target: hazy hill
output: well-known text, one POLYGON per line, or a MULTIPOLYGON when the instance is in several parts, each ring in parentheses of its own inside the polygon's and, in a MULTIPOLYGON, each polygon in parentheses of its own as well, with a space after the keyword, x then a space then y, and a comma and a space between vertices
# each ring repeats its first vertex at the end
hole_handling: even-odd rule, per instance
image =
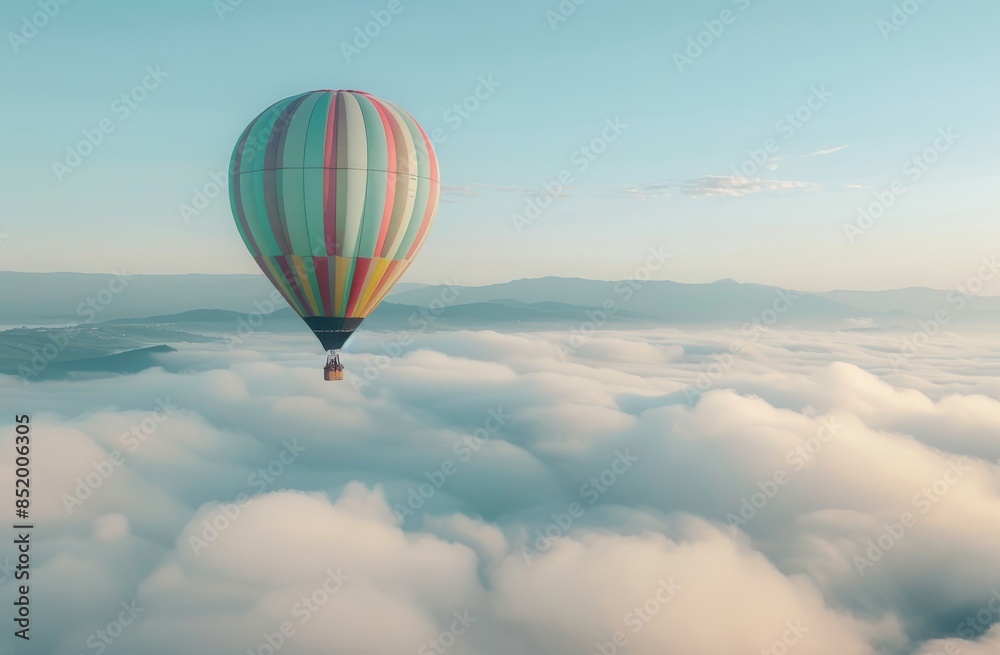
MULTIPOLYGON (((475 287, 450 287, 402 283, 366 324, 372 329, 402 329, 418 307, 446 307, 439 317, 439 326, 479 327, 517 323, 551 323, 567 325, 586 319, 588 309, 612 306, 616 321, 651 321, 659 323, 744 323, 762 315, 767 308, 788 306, 781 320, 800 324, 870 318, 883 325, 904 324, 934 315, 939 309, 954 310, 947 291, 917 288, 887 291, 841 291, 791 294, 767 285, 743 284, 728 280, 707 284, 686 284, 668 281, 614 282, 569 278, 548 277, 475 287)), ((117 295, 108 291, 112 275, 63 273, 43 274, 0 272, 0 324, 14 325, 94 324, 129 318, 128 324, 220 324, 268 307, 274 291, 262 275, 134 276, 117 295), (90 298, 98 303, 99 312, 91 308, 90 298), (235 317, 214 312, 234 312, 235 317)), ((1000 318, 1000 297, 975 298, 961 313, 961 319, 991 321, 1000 318)), ((296 320, 287 309, 268 318, 273 325, 296 320)))
MULTIPOLYGON (((21 325, 72 324, 106 321, 110 319, 173 314, 208 308, 244 312, 254 311, 255 303, 268 301, 275 290, 263 275, 143 275, 125 278, 126 283, 116 282, 111 286, 115 276, 111 274, 0 272, 0 323, 21 325), (87 299, 93 299, 101 311, 89 308, 87 299), (109 289, 121 291, 109 295, 109 289)), ((425 285, 402 283, 398 291, 417 290, 425 285)))
MULTIPOLYGON (((953 310, 958 307, 954 299, 961 296, 956 290, 946 291, 915 287, 905 289, 882 291, 834 291, 818 294, 825 298, 867 311, 883 311, 888 308, 920 316, 931 316, 939 309, 953 310)), ((968 298, 968 308, 978 312, 1000 312, 1000 297, 994 296, 968 298)))
MULTIPOLYGON (((569 323, 587 321, 590 308, 555 302, 530 303, 508 300, 457 305, 432 310, 425 307, 387 302, 382 303, 364 324, 367 329, 401 330, 421 326, 425 321, 441 328, 479 328, 517 324, 565 325, 569 323)), ((251 320, 255 326, 261 317, 228 310, 193 310, 176 314, 111 320, 96 325, 101 327, 126 326, 155 326, 189 330, 234 331, 241 322, 251 320)), ((286 307, 268 315, 258 329, 265 330, 305 329, 299 317, 290 308, 286 307)), ((649 321, 648 317, 639 313, 622 310, 615 314, 614 319, 620 321, 649 321)))
POLYGON ((261 275, 223 275, 137 276, 126 279, 127 284, 116 283, 110 288, 121 289, 120 293, 112 294, 109 302, 102 304, 109 298, 109 286, 116 277, 110 274, 53 273, 49 274, 0 272, 0 319, 8 323, 20 321, 26 324, 77 323, 127 317, 177 313, 193 309, 206 308, 240 310, 251 310, 254 302, 268 299, 272 291, 270 283, 261 275), (98 312, 87 307, 87 299, 93 299, 103 311, 98 312))
MULTIPOLYGON (((780 297, 781 290, 763 285, 743 284, 727 281, 710 284, 685 284, 667 281, 629 282, 611 282, 569 278, 547 277, 479 287, 459 287, 456 305, 514 300, 525 303, 536 303, 554 300, 584 307, 601 307, 610 302, 619 310, 662 321, 699 323, 716 321, 737 322, 748 321, 773 305, 780 297)), ((800 294, 792 297, 784 316, 823 319, 851 318, 857 315, 857 310, 839 302, 810 294, 800 294)), ((444 298, 448 288, 443 286, 429 286, 400 293, 393 297, 394 302, 422 305, 444 298)))

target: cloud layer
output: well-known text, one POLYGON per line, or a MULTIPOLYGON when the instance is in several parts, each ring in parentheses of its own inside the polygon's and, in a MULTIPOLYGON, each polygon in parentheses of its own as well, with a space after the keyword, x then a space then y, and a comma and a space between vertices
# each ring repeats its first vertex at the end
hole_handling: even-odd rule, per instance
MULTIPOLYGON (((995 652, 1000 635, 992 626, 1000 612, 1000 387, 995 350, 973 336, 941 335, 894 369, 900 339, 888 333, 767 330, 748 343, 739 330, 665 330, 597 334, 567 351, 564 333, 501 334, 483 331, 417 335, 395 358, 388 334, 360 334, 347 361, 350 383, 324 384, 312 344, 300 338, 256 335, 251 348, 231 353, 221 345, 190 344, 162 357, 162 367, 128 377, 34 384, 0 378, 13 410, 33 415, 36 536, 32 573, 36 617, 32 641, 15 652, 75 655, 82 653, 340 653, 770 653, 835 654, 995 652)), ((0 552, 0 590, 13 594, 6 549, 0 552)), ((0 488, 13 488, 13 468, 3 459, 0 488)), ((13 426, 5 426, 0 448, 11 451, 13 426)))

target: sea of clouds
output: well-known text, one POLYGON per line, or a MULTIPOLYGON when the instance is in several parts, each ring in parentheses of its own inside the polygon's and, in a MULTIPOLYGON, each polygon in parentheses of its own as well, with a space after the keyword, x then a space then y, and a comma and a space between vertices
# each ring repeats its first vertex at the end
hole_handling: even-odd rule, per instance
MULTIPOLYGON (((32 415, 32 639, 14 640, 12 619, 4 619, 3 652, 52 655, 385 654, 563 654, 986 655, 1000 652, 1000 371, 1000 352, 987 336, 939 335, 901 360, 899 335, 874 331, 765 331, 753 334, 717 328, 597 333, 568 346, 563 333, 442 332, 414 335, 403 348, 392 334, 359 333, 346 358, 348 381, 324 383, 316 346, 306 337, 257 334, 235 352, 220 344, 180 345, 155 368, 136 375, 29 384, 0 376, 5 408, 0 442, 0 497, 13 496, 13 413, 32 415)), ((13 617, 13 531, 0 532, 0 598, 13 617)))

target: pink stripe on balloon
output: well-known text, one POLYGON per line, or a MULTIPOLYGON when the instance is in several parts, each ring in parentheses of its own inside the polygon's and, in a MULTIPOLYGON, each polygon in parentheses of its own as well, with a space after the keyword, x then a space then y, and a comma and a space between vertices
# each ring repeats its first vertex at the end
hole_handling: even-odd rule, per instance
POLYGON ((387 188, 385 198, 385 205, 381 221, 379 236, 374 251, 377 257, 385 257, 384 251, 388 232, 390 226, 394 207, 397 178, 397 148, 393 128, 396 122, 384 105, 372 98, 368 98, 376 108, 381 118, 386 139, 388 153, 387 178, 387 188))

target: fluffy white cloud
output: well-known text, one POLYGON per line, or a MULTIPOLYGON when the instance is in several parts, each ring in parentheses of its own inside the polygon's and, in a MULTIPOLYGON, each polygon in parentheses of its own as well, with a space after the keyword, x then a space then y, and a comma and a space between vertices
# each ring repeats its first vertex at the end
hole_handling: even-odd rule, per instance
MULTIPOLYGON (((665 330, 597 334, 567 354, 564 333, 423 333, 391 359, 381 347, 392 335, 365 334, 347 357, 348 374, 367 383, 323 383, 308 341, 260 334, 234 354, 219 344, 182 345, 157 369, 126 377, 27 385, 0 377, 13 409, 33 416, 33 516, 43 528, 32 554, 38 631, 25 653, 91 653, 110 623, 137 614, 106 652, 176 653, 265 652, 280 636, 286 653, 430 653, 448 644, 447 653, 733 652, 876 653, 993 652, 998 641, 990 602, 1000 585, 1000 408, 995 355, 974 338, 942 334, 899 364, 900 334, 772 329, 750 340, 737 330, 665 330), (730 356, 738 341, 746 354, 730 356)), ((12 488, 14 471, 6 457, 0 465, 0 488, 12 488)), ((12 589, 8 563, 0 549, 0 589, 12 589)), ((10 452, 13 430, 6 426, 0 447, 10 452)))

